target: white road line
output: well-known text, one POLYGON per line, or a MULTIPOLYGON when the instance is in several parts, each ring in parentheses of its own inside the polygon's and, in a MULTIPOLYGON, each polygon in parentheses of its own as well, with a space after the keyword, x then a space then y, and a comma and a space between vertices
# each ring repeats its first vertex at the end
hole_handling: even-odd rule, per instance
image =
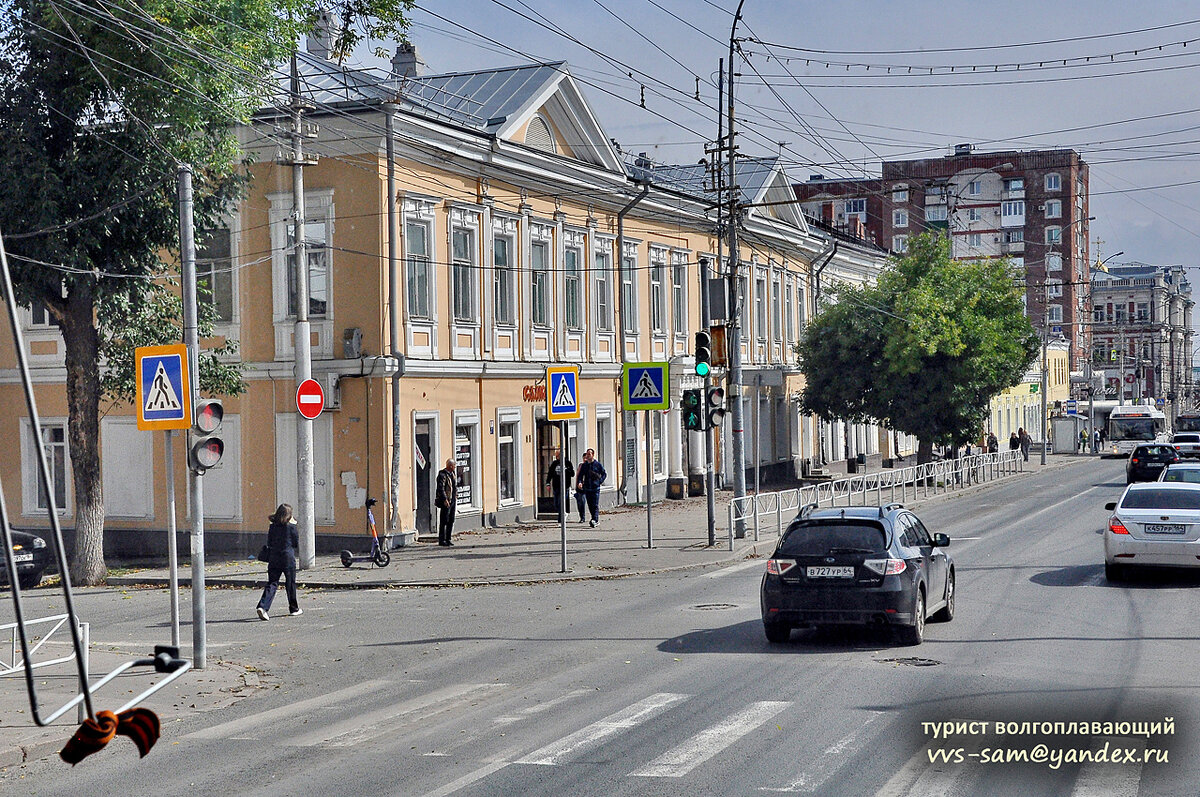
POLYGON ((791 705, 791 701, 763 701, 755 703, 697 734, 654 760, 641 769, 628 774, 634 777, 682 777, 697 766, 713 757, 729 746, 791 705))
POLYGON ((402 725, 427 718, 459 705, 463 698, 469 695, 488 692, 507 687, 503 682, 482 684, 463 684, 442 688, 398 703, 361 714, 335 724, 320 726, 307 733, 297 734, 284 739, 280 742, 289 746, 305 746, 326 745, 330 747, 348 747, 392 731, 402 725))
POLYGON ((550 700, 525 708, 513 715, 497 717, 492 720, 496 724, 507 725, 548 710, 558 705, 594 691, 587 689, 578 689, 566 693, 550 700))
POLYGON ((659 693, 650 696, 628 707, 527 755, 515 763, 541 765, 555 765, 563 758, 574 752, 597 744, 608 737, 631 728, 666 710, 672 704, 687 699, 690 695, 668 693, 659 693))
POLYGON ((376 680, 365 682, 320 696, 304 700, 239 719, 217 725, 187 734, 183 738, 215 739, 220 738, 254 738, 242 736, 261 726, 271 726, 273 733, 275 723, 284 718, 302 714, 326 705, 337 704, 352 700, 362 695, 381 690, 390 685, 388 681, 376 680))
POLYGON ((766 564, 764 559, 750 559, 743 562, 718 569, 714 571, 702 574, 699 578, 717 578, 734 573, 753 568, 758 568, 765 569, 766 564))
MULTIPOLYGON (((1083 765, 1076 779, 1072 797, 1138 797, 1142 767, 1142 763, 1132 764, 1122 764, 1091 762, 1083 765)), ((1143 738, 1103 737, 1103 741, 1108 744, 1108 750, 1115 748, 1136 749, 1140 760, 1146 745, 1147 739, 1143 738)))
POLYGON ((426 793, 421 797, 445 797, 488 776, 493 773, 508 766, 508 761, 496 761, 467 774, 435 790, 426 793))
MULTIPOLYGON (((892 778, 876 793, 874 797, 944 797, 950 794, 957 778, 964 776, 976 768, 975 759, 970 759, 969 754, 983 747, 987 737, 980 735, 956 737, 954 741, 943 741, 927 740, 892 778), (930 761, 930 750, 938 749, 963 748, 963 761, 930 761)), ((956 724, 964 720, 951 720, 956 724)))
POLYGON ((777 788, 760 787, 760 791, 789 792, 812 792, 822 785, 835 770, 846 763, 845 753, 874 722, 885 714, 881 711, 875 711, 866 721, 819 755, 809 770, 801 773, 797 779, 786 786, 777 788))

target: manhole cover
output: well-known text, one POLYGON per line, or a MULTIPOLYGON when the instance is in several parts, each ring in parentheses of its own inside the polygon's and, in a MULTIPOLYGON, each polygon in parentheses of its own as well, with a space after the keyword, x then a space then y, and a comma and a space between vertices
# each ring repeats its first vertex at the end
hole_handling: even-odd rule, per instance
POLYGON ((940 665, 941 662, 930 659, 918 657, 903 657, 901 658, 892 658, 875 660, 881 663, 888 663, 896 665, 915 666, 919 667, 934 666, 940 665))
POLYGON ((705 611, 730 609, 737 608, 736 604, 720 603, 711 603, 709 604, 701 604, 690 607, 694 610, 705 611))

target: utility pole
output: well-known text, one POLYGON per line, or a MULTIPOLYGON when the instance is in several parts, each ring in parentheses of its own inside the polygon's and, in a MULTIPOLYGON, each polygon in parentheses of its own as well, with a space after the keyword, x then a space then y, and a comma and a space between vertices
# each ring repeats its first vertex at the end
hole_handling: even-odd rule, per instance
MULTIPOLYGON (((740 263, 738 239, 739 214, 735 162, 736 158, 734 89, 735 83, 734 53, 736 41, 736 30, 745 0, 739 0, 732 25, 730 39, 728 85, 728 171, 729 211, 727 216, 729 260, 729 398, 732 420, 732 432, 734 491, 735 499, 746 496, 746 465, 744 431, 744 411, 742 398, 741 327, 741 311, 738 300, 740 263)), ((744 522, 739 522, 736 531, 737 538, 744 538, 746 533, 744 522)))
MULTIPOLYGON (((295 376, 297 388, 311 377, 311 336, 309 320, 310 288, 305 225, 305 201, 303 177, 303 168, 307 163, 303 154, 303 141, 305 137, 302 116, 309 106, 301 100, 300 94, 297 56, 294 51, 291 60, 291 82, 293 209, 294 218, 293 231, 296 270, 295 277, 296 319, 294 329, 295 376)), ((299 534, 299 569, 309 569, 315 565, 315 507, 312 421, 296 413, 297 442, 296 450, 298 486, 298 504, 294 513, 297 521, 299 534)))
POLYGON ((1048 402, 1047 398, 1048 386, 1048 372, 1049 292, 1048 285, 1044 278, 1043 283, 1043 318, 1042 341, 1041 410, 1041 418, 1042 434, 1040 464, 1045 465, 1047 460, 1046 453, 1048 438, 1048 402))
POLYGON ((401 371, 399 364, 401 360, 400 301, 399 232, 396 208, 397 196, 394 143, 394 118, 398 108, 395 103, 385 103, 382 108, 385 118, 385 136, 387 201, 389 289, 389 333, 391 340, 390 351, 396 362, 396 370, 392 379, 392 417, 391 440, 392 452, 389 485, 389 495, 390 529, 393 535, 399 532, 399 490, 402 461, 400 441, 403 422, 401 410, 401 371))

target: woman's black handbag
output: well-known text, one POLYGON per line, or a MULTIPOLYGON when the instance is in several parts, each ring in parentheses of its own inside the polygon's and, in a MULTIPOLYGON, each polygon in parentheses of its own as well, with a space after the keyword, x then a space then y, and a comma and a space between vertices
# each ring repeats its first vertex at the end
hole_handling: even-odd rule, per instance
POLYGON ((257 560, 264 563, 269 561, 269 545, 264 544, 261 548, 257 556, 257 560))

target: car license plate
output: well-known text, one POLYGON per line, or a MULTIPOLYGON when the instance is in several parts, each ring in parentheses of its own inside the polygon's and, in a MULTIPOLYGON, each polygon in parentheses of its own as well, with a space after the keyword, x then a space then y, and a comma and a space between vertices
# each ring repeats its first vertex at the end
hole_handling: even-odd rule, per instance
POLYGON ((853 578, 854 574, 854 566, 809 566, 807 569, 807 578, 853 578))
POLYGON ((28 562, 33 561, 34 556, 32 552, 28 552, 24 553, 14 553, 13 560, 15 563, 28 562))
POLYGON ((1184 524, 1146 524, 1145 531, 1148 534, 1181 535, 1185 533, 1186 527, 1184 524))

